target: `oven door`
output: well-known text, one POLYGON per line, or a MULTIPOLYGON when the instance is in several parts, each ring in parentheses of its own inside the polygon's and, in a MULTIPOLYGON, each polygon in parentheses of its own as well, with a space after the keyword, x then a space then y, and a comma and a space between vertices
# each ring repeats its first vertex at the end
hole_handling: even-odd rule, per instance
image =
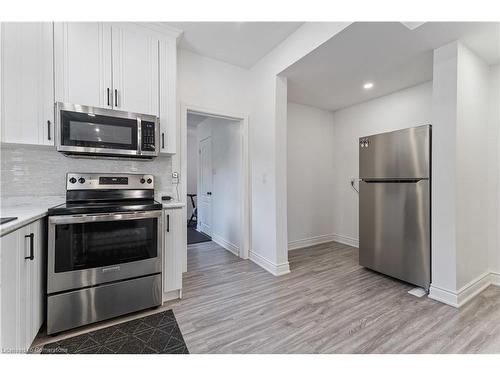
POLYGON ((56 111, 57 115, 57 131, 58 137, 57 150, 62 152, 71 153, 98 154, 138 156, 140 152, 141 117, 135 114, 107 109, 61 103, 57 103, 56 111))
POLYGON ((128 279, 161 272, 161 257, 162 229, 161 210, 144 212, 82 215, 73 215, 53 216, 49 217, 48 240, 48 294, 73 289, 92 286, 114 281, 128 279))

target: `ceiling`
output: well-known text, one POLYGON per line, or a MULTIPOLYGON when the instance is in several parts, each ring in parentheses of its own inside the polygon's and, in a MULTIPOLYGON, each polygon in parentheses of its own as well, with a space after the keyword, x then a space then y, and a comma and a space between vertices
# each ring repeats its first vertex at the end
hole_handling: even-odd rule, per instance
POLYGON ((490 64, 497 64, 500 59, 500 23, 460 22, 429 22, 412 29, 398 22, 358 22, 349 26, 340 33, 282 72, 288 79, 288 100, 294 102, 331 110, 335 110, 391 93, 432 79, 433 50, 454 40, 460 40, 469 48, 490 64), (364 82, 373 82, 374 86, 369 90, 363 90, 364 82))
POLYGON ((179 44, 181 48, 212 58, 245 68, 249 68, 264 56, 289 35, 302 25, 302 22, 165 22, 166 26, 172 27, 183 31, 179 44))

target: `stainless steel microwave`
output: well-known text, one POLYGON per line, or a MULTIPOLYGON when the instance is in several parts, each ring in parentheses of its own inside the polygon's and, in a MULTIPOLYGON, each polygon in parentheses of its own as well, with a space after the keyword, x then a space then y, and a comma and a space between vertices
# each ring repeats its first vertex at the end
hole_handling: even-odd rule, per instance
POLYGON ((95 155, 128 157, 151 158, 159 155, 159 119, 155 116, 73 104, 56 103, 56 141, 57 151, 68 154, 95 155))

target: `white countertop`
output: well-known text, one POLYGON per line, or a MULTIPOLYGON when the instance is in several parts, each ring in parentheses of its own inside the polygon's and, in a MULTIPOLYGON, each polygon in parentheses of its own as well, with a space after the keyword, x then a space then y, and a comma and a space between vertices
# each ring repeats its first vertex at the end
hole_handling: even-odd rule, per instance
POLYGON ((181 208, 185 206, 186 204, 175 199, 173 199, 169 201, 162 201, 161 197, 164 196, 172 196, 172 198, 174 198, 170 192, 156 192, 154 198, 156 201, 162 203, 164 209, 168 209, 181 208))
POLYGON ((49 196, 47 197, 17 197, 1 198, 0 215, 2 217, 17 217, 17 219, 0 225, 0 237, 18 229, 40 218, 46 216, 49 208, 61 204, 65 202, 65 196, 49 196))
POLYGON ((185 203, 176 201, 163 201, 162 204, 163 204, 163 208, 166 209, 181 208, 185 206, 185 203))

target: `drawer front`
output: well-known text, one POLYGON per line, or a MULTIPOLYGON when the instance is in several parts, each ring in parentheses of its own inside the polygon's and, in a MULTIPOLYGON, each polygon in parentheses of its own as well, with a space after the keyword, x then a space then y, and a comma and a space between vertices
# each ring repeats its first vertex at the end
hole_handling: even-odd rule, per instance
POLYGON ((47 333, 51 334, 84 325, 108 319, 136 311, 160 305, 162 304, 161 273, 131 280, 115 283, 54 295, 48 297, 47 326, 47 333))

